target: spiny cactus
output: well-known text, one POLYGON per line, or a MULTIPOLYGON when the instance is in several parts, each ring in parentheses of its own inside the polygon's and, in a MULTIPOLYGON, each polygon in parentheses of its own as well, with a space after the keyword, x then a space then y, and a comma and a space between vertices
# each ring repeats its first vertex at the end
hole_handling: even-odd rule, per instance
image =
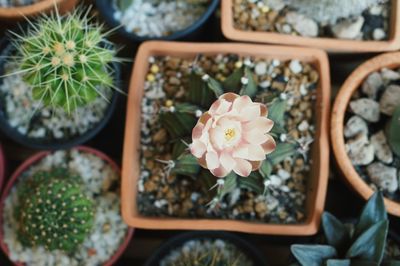
POLYGON ((380 2, 380 0, 284 0, 289 6, 296 9, 301 13, 321 23, 330 23, 334 24, 338 19, 343 18, 348 18, 352 16, 358 16, 365 10, 369 7, 380 2))
MULTIPOLYGON (((191 138, 193 129, 196 125, 197 121, 210 106, 222 95, 229 92, 241 95, 246 95, 254 98, 258 90, 258 85, 255 80, 252 71, 249 67, 245 66, 238 68, 228 77, 222 83, 204 73, 195 66, 190 74, 185 103, 173 103, 167 106, 162 106, 159 116, 159 120, 162 125, 167 131, 173 144, 172 153, 172 161, 162 162, 166 164, 167 174, 180 175, 203 179, 207 183, 211 184, 216 182, 217 192, 211 204, 216 206, 224 196, 233 192, 238 188, 247 189, 261 194, 266 193, 270 182, 269 180, 275 165, 281 162, 286 158, 298 154, 299 146, 297 143, 282 142, 278 142, 275 150, 271 154, 267 155, 265 160, 261 162, 261 166, 255 170, 247 177, 242 177, 233 172, 223 178, 216 178, 209 170, 201 167, 197 159, 187 151, 187 140, 191 138)), ((272 120, 274 124, 270 134, 276 137, 285 132, 284 122, 286 107, 286 100, 278 94, 267 103, 268 109, 268 119, 272 120)))
POLYGON ((77 177, 69 174, 66 170, 57 169, 49 172, 37 172, 18 194, 20 203, 19 210, 16 217, 20 224, 19 229, 19 235, 22 243, 31 246, 43 246, 49 250, 54 250, 58 249, 67 252, 72 252, 83 242, 93 226, 94 217, 93 208, 93 202, 83 194, 81 187, 77 181, 77 177))
POLYGON ((291 251, 302 266, 315 266, 330 265, 334 266, 351 265, 399 265, 400 261, 384 261, 384 255, 389 223, 383 199, 381 192, 376 192, 368 201, 362 212, 358 222, 353 231, 335 217, 329 213, 325 212, 322 217, 322 225, 327 244, 321 245, 291 245, 291 251))
POLYGON ((394 112, 390 120, 386 131, 388 139, 388 144, 389 142, 390 146, 395 154, 400 157, 400 106, 398 106, 394 112))
POLYGON ((62 108, 68 113, 80 106, 88 104, 98 97, 104 97, 97 86, 117 89, 114 85, 113 74, 110 63, 120 61, 116 57, 116 51, 111 43, 107 41, 108 33, 103 33, 103 27, 96 23, 92 23, 87 11, 78 8, 74 13, 62 16, 57 12, 41 18, 34 22, 30 22, 30 28, 23 34, 12 33, 17 39, 13 42, 17 52, 16 57, 20 68, 14 74, 22 74, 25 82, 31 86, 33 98, 47 106, 55 108, 62 108))

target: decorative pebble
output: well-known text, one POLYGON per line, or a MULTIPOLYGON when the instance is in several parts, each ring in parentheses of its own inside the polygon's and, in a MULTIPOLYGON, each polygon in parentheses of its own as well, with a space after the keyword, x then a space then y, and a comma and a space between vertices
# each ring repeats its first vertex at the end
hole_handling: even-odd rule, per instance
POLYGON ((371 143, 374 147, 375 153, 377 157, 380 161, 384 163, 389 164, 393 162, 393 153, 390 147, 387 142, 386 137, 386 136, 383 130, 382 130, 377 133, 371 136, 371 143))
POLYGON ((376 28, 375 30, 374 28, 373 35, 373 39, 378 41, 382 40, 386 38, 386 32, 381 28, 376 28))
POLYGON ((362 86, 362 91, 372 99, 376 99, 377 94, 381 86, 383 86, 383 80, 381 74, 380 74, 377 72, 373 72, 373 73, 369 75, 363 83, 362 86))
POLYGON ((294 12, 290 12, 286 14, 286 21, 291 24, 291 25, 301 36, 310 37, 315 37, 318 35, 318 31, 319 31, 317 23, 313 20, 301 14, 294 12))
POLYGON ((371 163, 374 159, 374 147, 368 140, 367 136, 363 134, 358 134, 355 138, 348 140, 345 145, 346 151, 351 160, 354 165, 367 165, 371 163))
POLYGON ((355 21, 350 19, 351 20, 345 20, 339 23, 332 27, 332 31, 334 35, 336 38, 345 39, 355 39, 359 38, 362 33, 361 29, 364 23, 364 17, 360 16, 355 21))
POLYGON ((380 112, 379 107, 380 109, 379 103, 371 99, 367 98, 359 98, 361 99, 354 100, 350 102, 350 107, 353 112, 366 120, 370 122, 378 122, 380 118, 380 112))
POLYGON ((398 188, 399 187, 398 182, 397 169, 394 167, 389 167, 379 162, 369 165, 367 168, 368 175, 373 183, 379 187, 380 189, 385 190, 391 193, 395 192, 398 188))
POLYGON ((355 136, 359 134, 360 133, 364 135, 368 135, 368 126, 366 122, 360 117, 356 115, 354 116, 352 116, 347 122, 344 129, 344 133, 345 137, 350 138, 355 136))
POLYGON ((385 90, 381 98, 379 103, 380 109, 381 112, 387 115, 391 116, 395 110, 400 104, 400 86, 398 85, 389 85, 385 90))
POLYGON ((290 70, 295 74, 300 74, 303 69, 302 65, 301 64, 298 60, 292 60, 289 65, 290 70))

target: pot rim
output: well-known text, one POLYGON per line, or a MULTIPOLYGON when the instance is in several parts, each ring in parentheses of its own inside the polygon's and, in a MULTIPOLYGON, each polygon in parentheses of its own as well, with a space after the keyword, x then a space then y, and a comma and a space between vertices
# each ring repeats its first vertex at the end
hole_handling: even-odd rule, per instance
MULTIPOLYGON (((331 120, 331 137, 333 152, 335 156, 337 164, 346 182, 365 200, 371 197, 374 192, 360 176, 355 169, 345 149, 344 128, 345 116, 348 105, 354 92, 358 90, 367 76, 373 72, 381 70, 383 68, 392 68, 400 66, 400 52, 393 52, 380 55, 368 60, 355 69, 342 85, 337 96, 333 106, 331 120)), ((400 216, 400 203, 398 203, 385 197, 384 201, 388 212, 393 215, 400 216)))
POLYGON ((249 41, 253 42, 266 43, 290 45, 302 46, 320 48, 333 53, 350 53, 373 52, 377 52, 392 51, 400 49, 400 1, 396 0, 392 0, 390 26, 391 24, 389 40, 377 41, 369 41, 347 40, 339 39, 335 38, 319 37, 312 38, 312 37, 293 36, 288 34, 282 34, 273 32, 247 31, 235 29, 233 23, 232 0, 222 0, 221 11, 221 20, 222 32, 226 38, 238 41, 249 41))
MULTIPOLYGON (((20 175, 24 172, 30 167, 51 153, 51 151, 41 151, 31 156, 22 163, 14 172, 7 183, 4 190, 1 194, 0 203, 0 247, 9 259, 9 250, 7 245, 4 241, 3 224, 3 215, 4 203, 9 194, 11 190, 14 186, 18 179, 20 175)), ((115 253, 102 265, 109 266, 113 265, 122 254, 127 247, 132 237, 135 229, 129 226, 126 235, 124 239, 115 253)), ((120 167, 108 156, 104 153, 96 149, 92 148, 88 146, 79 146, 72 148, 85 152, 90 153, 102 159, 111 165, 111 166, 117 173, 121 173, 120 167)), ((15 262, 11 261, 15 264, 13 265, 21 266, 26 265, 19 262, 15 262)))
POLYGON ((125 221, 128 225, 138 228, 161 230, 221 230, 274 235, 314 235, 318 230, 326 196, 329 166, 329 139, 328 134, 330 95, 330 82, 328 58, 326 52, 317 49, 293 47, 275 46, 234 43, 190 43, 153 41, 142 44, 137 55, 130 83, 125 130, 122 179, 122 213, 125 221), (317 92, 318 98, 316 102, 317 135, 313 150, 317 170, 313 172, 306 192, 308 196, 306 201, 307 217, 304 222, 296 224, 283 224, 261 223, 239 220, 209 219, 190 219, 151 217, 141 216, 138 212, 136 204, 137 182, 140 174, 139 169, 140 123, 141 106, 140 102, 143 93, 144 77, 146 76, 149 56, 166 55, 192 57, 198 53, 205 54, 233 53, 241 55, 283 60, 299 59, 304 62, 312 62, 315 67, 320 74, 320 81, 317 92))
POLYGON ((134 33, 126 31, 119 21, 115 19, 112 15, 115 10, 114 6, 111 1, 107 0, 96 0, 96 6, 104 19, 112 28, 116 28, 119 33, 130 40, 136 42, 142 42, 150 40, 174 40, 181 39, 189 35, 197 30, 207 21, 217 8, 219 4, 219 0, 211 0, 207 9, 200 18, 187 27, 181 30, 175 32, 167 36, 156 37, 146 36, 139 36, 134 33))

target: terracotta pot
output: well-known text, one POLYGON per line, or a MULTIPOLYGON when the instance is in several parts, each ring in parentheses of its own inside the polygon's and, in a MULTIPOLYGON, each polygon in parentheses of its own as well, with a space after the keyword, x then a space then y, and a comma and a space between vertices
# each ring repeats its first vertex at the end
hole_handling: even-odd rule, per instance
MULTIPOLYGON (((338 165, 345 178, 346 182, 360 195, 366 200, 370 198, 374 192, 368 185, 359 175, 353 165, 345 149, 344 128, 344 121, 347 108, 353 93, 360 88, 365 78, 371 73, 379 70, 383 68, 391 68, 400 67, 400 55, 399 51, 394 53, 388 53, 374 57, 361 65, 350 75, 342 86, 336 98, 332 112, 331 125, 331 137, 334 154, 338 165)), ((388 212, 396 216, 400 216, 400 203, 385 198, 385 204, 388 212)))
POLYGON ((67 12, 75 7, 79 0, 43 0, 33 4, 24 6, 5 8, 0 8, 0 20, 23 20, 26 18, 42 15, 43 13, 53 9, 56 3, 57 4, 59 12, 62 14, 67 12))
MULTIPOLYGON (((0 246, 4 253, 9 257, 9 250, 7 245, 4 241, 3 224, 3 210, 4 202, 16 182, 21 174, 27 170, 31 166, 39 161, 50 153, 49 151, 44 151, 35 154, 22 163, 13 174, 9 180, 2 194, 0 201, 0 246)), ((133 228, 129 228, 124 240, 118 249, 114 254, 108 261, 103 264, 105 266, 112 266, 118 259, 122 254, 128 245, 133 235, 134 230, 133 228)), ((74 148, 84 152, 90 153, 102 159, 111 165, 112 168, 119 173, 121 172, 119 166, 110 158, 105 154, 95 149, 85 146, 78 146, 74 148)), ((25 264, 16 262, 14 265, 23 265, 25 264)))
POLYGON ((330 88, 329 65, 326 53, 315 49, 242 44, 238 43, 202 44, 190 43, 165 42, 152 41, 142 44, 138 51, 130 84, 125 133, 122 179, 122 212, 125 222, 133 227, 152 229, 183 230, 222 230, 264 234, 287 235, 310 235, 317 232, 320 222, 320 217, 324 207, 329 169, 329 155, 328 132, 330 88), (317 102, 315 109, 317 125, 316 140, 313 146, 313 156, 314 168, 308 184, 306 208, 308 216, 304 223, 291 225, 257 223, 237 220, 195 219, 162 218, 142 216, 138 211, 137 204, 137 184, 140 173, 140 132, 141 102, 146 74, 149 66, 148 57, 153 56, 166 55, 193 58, 198 54, 209 54, 232 53, 247 56, 253 56, 258 58, 287 60, 294 59, 313 63, 320 75, 320 81, 317 91, 317 102))
POLYGON ((290 45, 296 45, 308 47, 312 47, 324 49, 331 52, 373 52, 392 51, 400 49, 400 21, 399 17, 400 13, 400 0, 392 0, 393 6, 390 8, 392 13, 391 16, 389 40, 377 41, 346 40, 334 38, 319 37, 313 38, 307 37, 295 36, 288 34, 283 34, 274 32, 250 31, 245 31, 234 28, 232 4, 235 1, 229 0, 222 0, 221 22, 223 34, 229 39, 241 41, 290 45))

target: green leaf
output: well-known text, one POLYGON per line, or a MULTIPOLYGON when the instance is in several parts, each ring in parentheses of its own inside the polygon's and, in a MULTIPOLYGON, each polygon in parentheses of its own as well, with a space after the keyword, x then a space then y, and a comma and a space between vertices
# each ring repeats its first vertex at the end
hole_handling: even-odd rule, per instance
POLYGON ((218 81, 211 77, 210 76, 207 80, 207 85, 209 89, 213 92, 216 97, 217 98, 223 94, 224 92, 222 86, 218 81))
POLYGON ((264 160, 262 163, 261 168, 260 166, 259 172, 264 179, 267 178, 271 175, 273 168, 272 164, 268 160, 264 160))
POLYGON ((370 198, 364 207, 360 216, 360 219, 358 223, 355 228, 354 236, 353 238, 359 237, 362 233, 373 225, 380 221, 387 220, 387 214, 382 193, 380 192, 375 192, 370 198))
POLYGON ((244 68, 242 67, 237 69, 236 69, 232 74, 223 81, 222 86, 224 90, 224 92, 230 92, 239 93, 242 87, 241 79, 244 77, 244 68))
MULTIPOLYGON (((181 140, 183 139, 176 139, 174 143, 173 142, 172 151, 172 158, 175 159, 176 159, 184 153, 188 148, 188 146, 181 140)), ((183 140, 187 143, 191 141, 187 138, 186 138, 183 140)))
POLYGON ((246 95, 250 97, 254 97, 256 94, 258 90, 258 87, 254 79, 252 71, 247 67, 245 67, 245 77, 246 77, 248 81, 247 83, 240 92, 240 95, 246 95))
POLYGON ((238 177, 237 180, 239 188, 244 189, 246 189, 250 191, 255 192, 258 194, 262 194, 264 190, 263 185, 263 179, 261 175, 256 172, 252 172, 248 177, 238 177))
POLYGON ((346 258, 354 258, 366 260, 378 263, 379 264, 381 263, 384 253, 387 235, 388 233, 388 222, 387 220, 381 221, 373 225, 356 239, 351 246, 347 252, 346 258))
POLYGON ((182 154, 175 162, 175 166, 171 171, 172 174, 188 176, 197 177, 198 174, 200 170, 200 165, 199 165, 197 160, 193 155, 188 153, 189 154, 182 154))
POLYGON ((320 266, 324 265, 324 261, 328 259, 334 258, 338 255, 334 247, 325 245, 300 245, 296 244, 291 246, 291 252, 300 263, 303 266, 320 266))
POLYGON ((220 95, 216 93, 216 92, 212 90, 202 78, 198 73, 192 72, 189 77, 188 89, 187 96, 187 100, 192 103, 200 106, 204 108, 208 109, 211 105, 217 98, 220 95))
POLYGON ((283 161, 284 159, 293 155, 297 152, 297 148, 298 148, 297 144, 289 143, 278 143, 274 152, 267 156, 267 159, 271 164, 273 166, 283 161))
POLYGON ((275 123, 274 126, 271 131, 271 134, 273 134, 277 136, 280 136, 278 135, 282 134, 286 133, 286 131, 284 127, 279 125, 280 124, 275 123))
POLYGON ((398 260, 387 260, 389 261, 384 261, 382 264, 382 266, 400 266, 400 261, 398 260))
POLYGON ((387 132, 388 142, 394 153, 398 156, 400 156, 400 106, 398 106, 394 112, 390 121, 387 128, 387 132))
POLYGON ((375 262, 370 261, 366 260, 356 260, 352 259, 351 262, 351 266, 381 266, 381 265, 375 262))
POLYGON ((350 260, 348 259, 329 259, 328 261, 327 259, 326 265, 329 266, 350 266, 352 265, 350 260))
POLYGON ((132 0, 118 0, 117 3, 118 8, 122 11, 123 11, 129 8, 130 6, 133 2, 132 0))
POLYGON ((171 138, 178 138, 187 136, 191 134, 193 129, 197 122, 197 118, 195 116, 195 111, 198 110, 198 107, 185 103, 181 104, 177 104, 175 107, 175 111, 171 112, 172 111, 166 111, 160 112, 159 116, 160 122, 167 131, 171 138))
POLYGON ((324 212, 322 216, 322 225, 327 242, 329 245, 334 246, 339 253, 344 252, 347 247, 347 245, 350 241, 350 233, 345 225, 335 217, 331 214, 327 212, 324 212))
POLYGON ((221 199, 227 194, 231 193, 237 186, 237 182, 238 176, 234 173, 233 172, 224 178, 224 185, 220 188, 219 189, 218 194, 218 198, 221 199))
POLYGON ((277 98, 269 105, 268 106, 268 118, 275 122, 275 126, 273 127, 278 126, 283 127, 284 123, 284 119, 286 110, 287 102, 278 98, 277 98))

